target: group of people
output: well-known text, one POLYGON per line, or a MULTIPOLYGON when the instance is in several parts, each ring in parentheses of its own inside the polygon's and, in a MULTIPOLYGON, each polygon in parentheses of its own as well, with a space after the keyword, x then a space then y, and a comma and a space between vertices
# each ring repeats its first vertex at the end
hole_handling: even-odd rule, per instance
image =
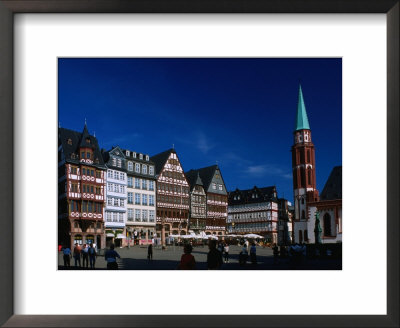
MULTIPOLYGON (((229 263, 229 244, 222 242, 217 243, 214 239, 209 242, 209 251, 207 255, 207 269, 212 270, 216 270, 220 269, 223 263, 229 263)), ((184 247, 184 253, 178 266, 178 269, 185 270, 189 270, 196 269, 196 262, 194 256, 191 254, 193 249, 192 245, 186 244, 184 247)), ((253 242, 250 248, 247 240, 243 245, 243 247, 239 255, 239 261, 240 265, 244 265, 248 258, 249 250, 250 252, 250 259, 252 264, 257 264, 256 253, 256 246, 253 242)))
MULTIPOLYGON (((209 251, 207 255, 207 270, 218 270, 222 265, 223 261, 223 252, 225 252, 225 261, 228 262, 229 250, 229 245, 220 243, 217 249, 217 244, 215 240, 209 241, 209 251)), ((181 257, 181 260, 178 266, 178 269, 183 270, 192 270, 196 269, 196 262, 194 256, 191 254, 193 249, 192 245, 186 244, 184 247, 184 253, 181 257)))
POLYGON ((92 243, 89 245, 85 244, 81 247, 78 243, 76 243, 72 253, 71 250, 68 246, 64 246, 61 250, 63 254, 64 267, 70 267, 70 261, 73 256, 74 262, 75 267, 81 267, 88 268, 90 262, 90 268, 94 270, 97 255, 96 246, 92 243), (82 266, 81 263, 81 258, 82 260, 82 266))
POLYGON ((279 251, 277 244, 274 244, 273 249, 274 260, 274 264, 277 264, 279 256, 282 258, 286 258, 289 257, 291 263, 294 264, 301 264, 306 257, 307 253, 307 248, 306 244, 302 243, 302 244, 297 243, 295 244, 288 246, 290 247, 282 246, 281 246, 279 251))
POLYGON ((242 250, 241 251, 239 255, 239 263, 242 267, 243 266, 245 265, 247 261, 249 256, 249 251, 250 253, 250 260, 253 265, 257 264, 256 248, 256 244, 253 242, 249 248, 250 243, 247 239, 243 244, 242 250))
MULTIPOLYGON (((93 243, 89 244, 85 244, 81 247, 78 243, 76 243, 72 252, 70 248, 67 246, 62 247, 64 267, 70 267, 71 265, 70 261, 73 256, 74 260, 74 264, 75 268, 89 268, 89 264, 91 269, 95 269, 96 258, 98 255, 96 247, 93 243)), ((120 258, 120 256, 114 249, 115 247, 113 243, 105 253, 105 259, 107 263, 107 269, 114 270, 118 269, 116 258, 120 258)))

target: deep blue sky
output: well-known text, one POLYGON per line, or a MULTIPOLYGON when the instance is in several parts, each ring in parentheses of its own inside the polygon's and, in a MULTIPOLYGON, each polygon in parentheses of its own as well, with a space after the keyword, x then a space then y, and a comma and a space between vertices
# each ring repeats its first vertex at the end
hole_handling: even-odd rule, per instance
POLYGON ((96 135, 102 148, 109 149, 114 145, 153 155, 170 148, 174 145, 185 171, 219 163, 228 190, 276 185, 279 196, 293 201, 291 165, 291 150, 297 105, 299 81, 301 81, 304 98, 316 151, 317 188, 321 192, 332 168, 342 163, 342 68, 341 59, 187 59, 142 59, 59 59, 59 121, 62 127, 82 131, 86 117, 89 132, 96 135))

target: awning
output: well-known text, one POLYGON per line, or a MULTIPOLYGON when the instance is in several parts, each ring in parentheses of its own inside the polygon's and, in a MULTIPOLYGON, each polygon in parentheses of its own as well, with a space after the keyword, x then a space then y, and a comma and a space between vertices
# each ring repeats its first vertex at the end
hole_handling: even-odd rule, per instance
POLYGON ((114 237, 114 234, 112 233, 108 233, 107 232, 106 237, 114 237))
POLYGON ((117 239, 125 239, 126 237, 126 236, 122 234, 118 234, 116 238, 117 239))

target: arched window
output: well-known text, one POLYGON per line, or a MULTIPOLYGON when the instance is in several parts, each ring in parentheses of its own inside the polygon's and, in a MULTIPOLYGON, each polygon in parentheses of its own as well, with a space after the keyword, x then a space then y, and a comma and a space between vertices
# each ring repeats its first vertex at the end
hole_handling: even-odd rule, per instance
POLYGON ((301 230, 299 230, 299 243, 302 243, 303 241, 303 235, 301 230))
POLYGON ((324 228, 324 236, 331 236, 331 218, 329 214, 330 213, 325 213, 324 218, 323 216, 324 228))
POLYGON ((312 184, 312 177, 311 170, 309 167, 308 172, 308 184, 312 184))

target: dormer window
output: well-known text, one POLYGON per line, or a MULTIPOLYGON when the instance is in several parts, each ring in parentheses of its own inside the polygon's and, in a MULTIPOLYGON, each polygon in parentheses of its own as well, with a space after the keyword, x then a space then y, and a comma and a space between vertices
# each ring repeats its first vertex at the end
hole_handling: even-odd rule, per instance
POLYGON ((67 141, 68 145, 72 145, 72 139, 68 139, 67 141))
POLYGON ((71 156, 72 159, 75 159, 76 158, 76 154, 74 153, 72 153, 71 156))
POLYGON ((146 161, 149 161, 149 157, 150 156, 146 155, 146 161))
POLYGON ((133 155, 133 158, 136 158, 136 153, 134 151, 132 155, 133 155))
POLYGON ((129 171, 133 171, 133 163, 132 162, 128 162, 128 169, 129 171))
POLYGON ((139 154, 139 159, 143 160, 143 154, 139 154))
POLYGON ((86 138, 86 143, 90 144, 90 138, 86 138))
POLYGON ((127 150, 126 152, 126 156, 128 156, 129 158, 130 154, 130 151, 127 150))

